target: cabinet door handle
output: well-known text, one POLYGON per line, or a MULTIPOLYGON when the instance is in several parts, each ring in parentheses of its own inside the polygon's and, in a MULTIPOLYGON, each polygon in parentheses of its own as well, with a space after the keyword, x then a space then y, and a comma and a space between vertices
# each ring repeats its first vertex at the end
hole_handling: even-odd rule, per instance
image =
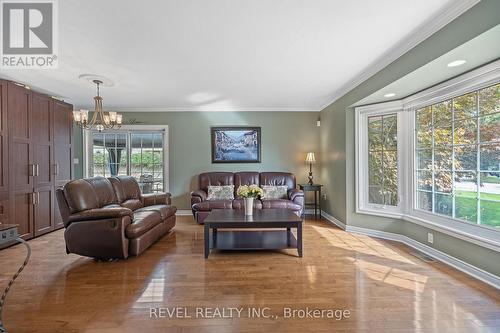
POLYGON ((32 169, 30 170, 31 172, 30 176, 34 176, 36 175, 35 164, 29 164, 29 167, 32 169))
POLYGON ((40 203, 40 192, 36 192, 36 204, 39 205, 40 203))
POLYGON ((40 175, 39 172, 39 164, 36 164, 35 167, 36 174, 34 175, 39 176, 40 175))
POLYGON ((35 192, 32 192, 31 195, 31 204, 34 205, 36 204, 36 197, 35 192))
POLYGON ((57 163, 55 164, 54 165, 54 174, 57 175, 59 174, 59 164, 57 163))

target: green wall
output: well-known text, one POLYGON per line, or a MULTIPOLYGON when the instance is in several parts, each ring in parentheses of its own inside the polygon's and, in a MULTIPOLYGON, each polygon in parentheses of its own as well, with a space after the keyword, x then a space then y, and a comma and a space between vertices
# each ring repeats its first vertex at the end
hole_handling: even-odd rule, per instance
MULTIPOLYGON (((293 172, 296 176, 298 182, 305 182, 308 174, 308 167, 305 162, 306 153, 310 151, 319 152, 319 128, 315 125, 319 116, 319 112, 149 112, 145 113, 124 113, 124 119, 136 119, 146 125, 169 125, 169 144, 170 190, 172 194, 173 202, 179 209, 190 209, 190 191, 197 187, 197 175, 202 172, 211 171, 282 171, 293 172), (211 164, 210 126, 241 126, 261 126, 262 148, 262 163, 238 164, 211 164)), ((83 173, 82 164, 82 140, 81 131, 75 131, 75 157, 79 158, 80 164, 75 166, 75 174, 77 178, 81 178, 83 173)))
POLYGON ((348 93, 321 111, 322 124, 320 136, 320 142, 322 157, 322 168, 321 173, 327 195, 327 199, 324 205, 326 212, 348 225, 395 233, 403 234, 426 245, 427 232, 434 232, 434 246, 437 249, 495 274, 500 275, 498 264, 499 257, 498 253, 485 249, 414 224, 409 222, 360 214, 355 214, 355 117, 354 110, 350 106, 367 96, 373 93, 440 56, 486 31, 500 24, 500 0, 483 0, 446 26, 348 93), (473 249, 473 254, 467 252, 473 249), (497 260, 491 260, 493 256, 497 260))

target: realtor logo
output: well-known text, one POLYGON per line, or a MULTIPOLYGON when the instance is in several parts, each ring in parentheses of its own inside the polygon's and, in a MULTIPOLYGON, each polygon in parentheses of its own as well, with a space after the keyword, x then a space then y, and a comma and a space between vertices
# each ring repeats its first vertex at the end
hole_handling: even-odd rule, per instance
POLYGON ((2 68, 22 69, 53 68, 57 67, 57 5, 56 0, 33 0, 29 1, 11 0, 0 0, 2 22, 1 26, 2 30, 1 36, 2 40, 1 65, 2 68))

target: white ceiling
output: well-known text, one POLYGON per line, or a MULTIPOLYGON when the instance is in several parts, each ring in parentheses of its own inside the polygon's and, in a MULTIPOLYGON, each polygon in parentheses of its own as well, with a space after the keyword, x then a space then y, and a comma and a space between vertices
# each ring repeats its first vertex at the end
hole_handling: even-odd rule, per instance
POLYGON ((500 58, 500 25, 498 25, 465 43, 390 84, 357 102, 353 106, 372 104, 405 98, 420 91, 464 73, 485 64, 500 58), (466 60, 466 63, 458 67, 448 67, 447 64, 456 60, 466 60), (390 98, 384 98, 384 94, 393 93, 397 95, 390 98))
POLYGON ((114 81, 114 87, 102 89, 105 109, 126 111, 197 110, 217 111, 232 110, 291 110, 318 111, 328 104, 344 90, 358 80, 399 45, 440 17, 476 2, 472 0, 349 0, 173 0, 163 1, 85 0, 59 0, 59 68, 55 70, 4 70, 0 75, 65 98, 78 107, 91 108, 95 89, 85 81, 78 79, 79 74, 89 73, 103 75, 114 81))

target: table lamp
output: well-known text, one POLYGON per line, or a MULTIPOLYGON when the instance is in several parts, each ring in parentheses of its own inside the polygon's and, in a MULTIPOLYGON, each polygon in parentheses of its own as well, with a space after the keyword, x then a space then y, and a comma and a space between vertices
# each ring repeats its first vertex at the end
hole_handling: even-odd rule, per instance
POLYGON ((310 167, 310 169, 308 179, 309 179, 308 184, 312 185, 313 183, 312 165, 312 164, 316 162, 314 153, 312 152, 308 152, 306 158, 306 162, 308 162, 310 167))

